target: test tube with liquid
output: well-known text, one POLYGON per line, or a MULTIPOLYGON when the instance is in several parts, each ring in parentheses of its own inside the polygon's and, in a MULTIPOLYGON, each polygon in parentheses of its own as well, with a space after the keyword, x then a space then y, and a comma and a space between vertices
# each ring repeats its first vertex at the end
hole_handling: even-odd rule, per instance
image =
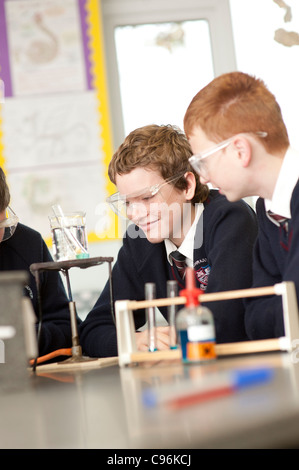
MULTIPOLYGON (((146 318, 148 330, 148 348, 151 353, 157 350, 156 327, 155 307, 146 307, 146 318)), ((145 300, 154 300, 156 297, 156 287, 154 283, 145 283, 145 300)))
MULTIPOLYGON (((168 312, 169 333, 170 337, 170 349, 177 349, 176 331, 175 318, 176 320, 177 306, 175 305, 169 305, 167 310, 168 312)), ((170 298, 177 297, 178 295, 178 285, 177 281, 167 281, 167 297, 170 298)))

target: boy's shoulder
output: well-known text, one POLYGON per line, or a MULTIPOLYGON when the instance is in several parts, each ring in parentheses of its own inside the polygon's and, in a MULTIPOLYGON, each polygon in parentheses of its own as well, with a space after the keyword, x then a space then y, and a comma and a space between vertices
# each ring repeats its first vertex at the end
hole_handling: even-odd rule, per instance
POLYGON ((204 204, 205 210, 210 208, 213 211, 219 208, 219 210, 235 210, 239 212, 241 210, 249 211, 251 213, 255 212, 244 200, 240 200, 235 202, 230 202, 224 195, 220 194, 218 190, 210 190, 209 196, 204 204))
POLYGON ((292 193, 291 204, 293 204, 297 202, 299 198, 299 178, 294 188, 292 193))
POLYGON ((218 190, 211 189, 209 192, 209 196, 208 197, 204 203, 204 206, 208 206, 212 203, 223 203, 228 200, 222 195, 220 194, 218 190))
POLYGON ((16 230, 12 238, 7 241, 13 244, 17 244, 21 243, 27 245, 25 246, 30 246, 38 244, 39 246, 42 241, 42 237, 40 233, 34 229, 21 223, 19 223, 16 228, 16 230))

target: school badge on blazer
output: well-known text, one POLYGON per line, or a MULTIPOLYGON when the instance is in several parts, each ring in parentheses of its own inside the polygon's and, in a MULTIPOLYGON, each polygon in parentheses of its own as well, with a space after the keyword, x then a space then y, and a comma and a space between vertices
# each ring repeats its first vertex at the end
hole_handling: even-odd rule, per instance
POLYGON ((208 284, 208 280, 211 268, 210 269, 210 265, 200 267, 198 270, 195 271, 196 278, 200 285, 200 289, 205 290, 206 290, 208 284))

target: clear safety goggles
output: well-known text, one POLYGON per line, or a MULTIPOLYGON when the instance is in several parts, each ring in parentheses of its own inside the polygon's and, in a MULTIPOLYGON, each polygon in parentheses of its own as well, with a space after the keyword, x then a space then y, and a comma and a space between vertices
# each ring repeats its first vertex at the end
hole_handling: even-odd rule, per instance
POLYGON ((6 216, 4 219, 0 220, 0 242, 2 242, 10 238, 14 233, 18 224, 19 219, 18 218, 14 212, 10 207, 7 207, 6 212, 6 216))
POLYGON ((119 192, 115 193, 107 198, 106 201, 114 212, 118 215, 123 218, 130 218, 130 216, 135 207, 143 206, 146 210, 149 204, 163 202, 167 202, 167 197, 171 196, 167 192, 166 188, 169 183, 173 183, 183 176, 184 176, 185 172, 178 175, 169 178, 160 183, 144 188, 142 190, 125 195, 120 194, 119 192))
MULTIPOLYGON (((205 160, 206 158, 220 150, 222 150, 229 146, 236 136, 237 135, 235 135, 230 138, 225 140, 214 146, 201 153, 196 154, 189 158, 189 161, 195 171, 199 174, 204 170, 204 166, 205 160)), ((254 133, 259 137, 263 138, 267 136, 267 132, 266 132, 259 131, 254 133)))

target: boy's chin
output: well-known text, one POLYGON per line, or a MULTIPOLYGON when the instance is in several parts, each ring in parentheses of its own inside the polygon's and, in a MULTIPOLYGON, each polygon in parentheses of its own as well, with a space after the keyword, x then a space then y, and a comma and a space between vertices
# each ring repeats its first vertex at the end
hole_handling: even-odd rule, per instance
POLYGON ((149 242, 153 244, 155 244, 163 242, 168 237, 154 236, 149 235, 151 234, 146 234, 146 237, 149 242))

